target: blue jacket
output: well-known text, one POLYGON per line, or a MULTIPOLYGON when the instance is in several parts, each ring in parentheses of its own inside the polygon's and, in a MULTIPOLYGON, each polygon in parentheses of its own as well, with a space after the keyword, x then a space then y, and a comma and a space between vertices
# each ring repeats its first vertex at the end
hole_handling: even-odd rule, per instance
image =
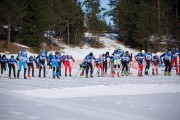
POLYGON ((59 56, 57 57, 54 55, 51 61, 53 67, 60 67, 60 64, 62 60, 62 56, 59 56))
POLYGON ((84 59, 84 61, 86 61, 88 63, 92 63, 92 60, 95 60, 95 58, 96 57, 92 56, 87 55, 84 59))
POLYGON ((145 60, 150 61, 152 60, 152 53, 147 52, 143 55, 145 56, 145 60))
POLYGON ((123 51, 119 50, 115 50, 114 53, 114 60, 117 60, 121 58, 123 54, 123 51))
POLYGON ((9 60, 5 57, 1 57, 0 62, 1 63, 7 63, 8 61, 9 60))
POLYGON ((8 64, 12 65, 13 64, 18 62, 14 59, 8 59, 8 64))
POLYGON ((122 62, 127 63, 129 63, 130 62, 132 58, 131 55, 127 54, 123 54, 122 58, 122 62))
POLYGON ((74 58, 70 55, 63 55, 63 62, 68 62, 71 58, 74 62, 74 58))
POLYGON ((28 58, 27 53, 21 54, 23 53, 19 53, 17 57, 17 60, 20 62, 27 62, 28 58))
POLYGON ((169 60, 171 62, 173 58, 173 54, 171 53, 172 54, 165 53, 160 56, 160 60, 163 60, 161 59, 165 60, 169 60))
POLYGON ((176 50, 174 50, 172 51, 173 57, 173 59, 176 59, 179 55, 180 57, 180 51, 176 50))
POLYGON ((145 59, 145 57, 142 53, 138 53, 138 54, 133 57, 138 61, 138 62, 142 64, 144 59, 145 59))

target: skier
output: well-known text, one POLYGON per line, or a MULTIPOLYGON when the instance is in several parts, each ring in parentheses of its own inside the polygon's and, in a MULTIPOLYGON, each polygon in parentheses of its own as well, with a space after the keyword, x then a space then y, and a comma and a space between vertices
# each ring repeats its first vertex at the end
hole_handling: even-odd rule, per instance
POLYGON ((159 59, 156 53, 154 56, 153 54, 152 61, 152 75, 157 75, 158 75, 158 71, 159 59), (156 74, 154 73, 156 72, 156 74), (155 72, 154 71, 155 69, 155 72))
POLYGON ((88 78, 89 69, 90 67, 90 76, 92 79, 93 75, 93 69, 92 60, 96 60, 96 59, 91 51, 90 54, 85 57, 84 60, 85 61, 87 62, 86 73, 86 78, 88 78))
POLYGON ((27 52, 26 54, 24 49, 21 49, 21 50, 18 55, 16 59, 17 60, 19 61, 19 67, 17 75, 17 78, 19 78, 20 72, 22 68, 23 65, 24 71, 24 79, 27 79, 26 74, 26 72, 27 68, 26 63, 28 59, 27 52))
POLYGON ((6 57, 6 55, 2 55, 1 60, 0 58, 1 70, 1 76, 5 70, 6 72, 6 68, 8 60, 6 57))
POLYGON ((114 77, 115 72, 117 69, 117 76, 120 77, 120 70, 121 58, 123 54, 123 51, 120 49, 118 49, 114 51, 114 69, 112 73, 112 77, 114 77), (117 67, 119 68, 116 68, 117 67))
POLYGON ((140 77, 144 76, 142 74, 143 70, 143 66, 144 68, 143 63, 145 57, 144 54, 145 54, 145 50, 142 50, 141 52, 134 56, 135 59, 138 63, 139 68, 138 71, 138 76, 140 77))
POLYGON ((152 63, 152 55, 151 48, 148 48, 148 52, 146 52, 144 56, 145 56, 146 67, 145 68, 145 75, 146 75, 150 74, 148 73, 150 66, 151 61, 152 63))
POLYGON ((45 51, 46 50, 42 50, 40 54, 36 57, 37 63, 39 67, 39 77, 41 77, 41 71, 43 67, 43 77, 46 77, 46 65, 47 59, 47 55, 45 51))
POLYGON ((62 57, 61 53, 57 52, 55 52, 55 55, 53 57, 51 61, 53 70, 53 76, 54 80, 57 75, 57 78, 61 79, 60 78, 60 69, 61 65, 62 57))
MULTIPOLYGON (((106 52, 103 57, 104 57, 105 60, 103 62, 104 74, 106 77, 107 73, 108 62, 108 58, 109 60, 110 58, 109 52, 106 52)), ((110 63, 109 62, 109 64, 110 64, 110 63)))
POLYGON ((127 51, 126 51, 124 55, 123 53, 122 60, 122 67, 123 65, 121 75, 124 76, 124 68, 126 68, 125 73, 126 76, 130 75, 129 74, 128 70, 129 72, 129 65, 128 65, 131 60, 132 60, 132 56, 128 54, 130 53, 127 51))
POLYGON ((102 55, 99 55, 99 58, 94 61, 96 61, 95 64, 96 62, 97 72, 97 76, 100 77, 101 76, 102 78, 104 74, 103 61, 104 63, 105 59, 102 55), (100 71, 101 71, 101 75, 100 76, 100 71))
POLYGON ((69 75, 71 78, 72 74, 71 76, 72 69, 72 65, 71 67, 70 61, 71 59, 74 63, 75 62, 74 58, 69 54, 65 54, 67 55, 63 55, 63 63, 65 67, 65 75, 67 78, 67 70, 69 67, 69 75))
POLYGON ((51 52, 48 57, 48 64, 50 69, 52 69, 52 66, 51 62, 53 58, 53 54, 51 52))
POLYGON ((15 79, 16 77, 16 72, 15 67, 15 63, 17 63, 16 59, 15 61, 13 54, 9 60, 8 58, 8 62, 9 72, 9 78, 11 78, 11 70, 13 70, 13 73, 15 79))
POLYGON ((111 75, 114 69, 114 53, 113 53, 110 58, 110 63, 111 73, 111 75))
POLYGON ((87 66, 87 62, 85 61, 83 61, 80 65, 80 69, 83 71, 80 73, 80 77, 84 76, 84 71, 85 71, 87 66))
POLYGON ((28 68, 28 78, 31 78, 30 71, 31 68, 32 70, 32 77, 36 77, 34 75, 34 62, 36 61, 34 57, 32 56, 30 56, 27 62, 28 68))
POLYGON ((165 71, 164 76, 169 76, 167 75, 171 76, 171 65, 173 57, 173 54, 171 53, 171 49, 168 49, 168 52, 166 52, 160 56, 161 63, 162 65, 164 61, 165 67, 165 71))
POLYGON ((179 73, 178 67, 179 59, 178 61, 179 57, 179 48, 177 47, 176 49, 172 50, 173 57, 172 60, 171 66, 172 68, 175 63, 176 72, 176 75, 180 74, 179 73))

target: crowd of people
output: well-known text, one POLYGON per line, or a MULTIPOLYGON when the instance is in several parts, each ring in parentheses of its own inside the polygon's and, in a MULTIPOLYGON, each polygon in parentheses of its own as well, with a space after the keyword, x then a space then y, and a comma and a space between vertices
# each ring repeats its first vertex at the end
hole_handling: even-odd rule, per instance
MULTIPOLYGON (((159 74, 158 69, 160 66, 165 65, 164 75, 167 76, 171 76, 171 69, 175 64, 176 75, 180 75, 179 71, 180 71, 179 63, 180 53, 178 47, 174 49, 168 49, 160 56, 157 55, 152 53, 152 49, 150 48, 149 47, 145 53, 145 50, 141 50, 141 52, 134 56, 127 51, 122 51, 124 50, 118 49, 114 50, 113 54, 111 55, 107 52, 103 54, 101 54, 96 58, 93 54, 93 52, 91 52, 87 55, 85 57, 80 65, 81 70, 80 73, 80 77, 85 76, 86 78, 91 77, 92 79, 95 68, 97 68, 97 77, 104 77, 108 75, 107 73, 109 72, 111 77, 129 76, 130 74, 130 69, 133 64, 138 63, 138 76, 141 77, 143 76, 143 72, 144 70, 144 75, 149 75, 150 64, 151 66, 152 64, 152 75, 157 75, 159 74), (108 68, 110 68, 110 71, 108 71, 108 68), (136 61, 131 61, 134 59, 136 61)), ((43 71, 43 77, 46 77, 47 71, 47 67, 48 65, 48 69, 52 69, 52 76, 55 80, 55 78, 60 78, 62 75, 62 65, 64 65, 65 71, 64 69, 64 74, 67 78, 67 76, 72 76, 72 69, 71 60, 75 63, 75 59, 70 54, 66 54, 62 55, 61 52, 50 53, 48 56, 46 50, 43 50, 41 52, 37 57, 33 56, 28 57, 28 55, 24 49, 21 49, 16 58, 12 55, 9 59, 4 55, 0 56, 1 75, 7 70, 7 66, 8 66, 9 74, 9 78, 12 78, 11 73, 13 70, 13 78, 20 78, 20 73, 23 66, 24 72, 24 79, 35 77, 35 69, 38 69, 39 71, 38 77, 41 77, 41 71, 43 71), (18 71, 16 73, 16 66, 18 67, 18 71), (28 74, 27 72, 26 74, 27 70, 28 68, 28 74)))

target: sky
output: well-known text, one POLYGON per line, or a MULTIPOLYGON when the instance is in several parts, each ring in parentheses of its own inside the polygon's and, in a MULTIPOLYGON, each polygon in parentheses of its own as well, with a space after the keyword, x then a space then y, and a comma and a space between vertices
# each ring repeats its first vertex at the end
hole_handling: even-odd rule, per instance
MULTIPOLYGON (((109 4, 108 6, 109 0, 100 0, 101 2, 101 7, 102 7, 108 10, 110 9, 110 8, 109 4)), ((109 22, 113 23, 110 19, 110 17, 105 17, 105 19, 107 22, 108 24, 109 22)), ((79 1, 83 1, 85 0, 81 0, 79 1)), ((102 14, 103 14, 103 13, 102 12, 102 14)))

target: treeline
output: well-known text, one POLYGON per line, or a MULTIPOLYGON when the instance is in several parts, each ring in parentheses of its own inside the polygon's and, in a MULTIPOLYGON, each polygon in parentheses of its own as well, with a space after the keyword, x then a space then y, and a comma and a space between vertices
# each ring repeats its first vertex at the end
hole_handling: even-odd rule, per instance
POLYGON ((167 44, 165 45, 170 45, 170 41, 168 44, 168 40, 170 40, 174 39, 175 41, 171 45, 173 46, 174 44, 178 45, 179 44, 180 46, 180 7, 180 1, 178 0, 109 0, 109 5, 113 8, 109 12, 109 16, 112 16, 115 24, 116 29, 120 32, 123 37, 123 42, 127 45, 131 45, 129 46, 138 48, 137 47, 146 49, 148 47, 153 47, 157 48, 159 42, 166 38, 167 40, 167 44), (153 38, 153 40, 149 40, 153 38))
POLYGON ((34 48, 40 48, 42 43, 48 40, 50 38, 44 36, 45 31, 52 32, 50 31, 55 31, 58 36, 68 44, 79 45, 83 40, 83 34, 86 29, 89 28, 97 33, 101 32, 107 27, 106 23, 100 14, 102 10, 100 6, 100 0, 84 0, 82 3, 78 0, 0 0, 0 27, 0 31, 1 37, 10 41, 15 41, 34 48), (86 23, 83 21, 87 18, 86 23), (85 12, 83 9, 84 6, 85 12))

